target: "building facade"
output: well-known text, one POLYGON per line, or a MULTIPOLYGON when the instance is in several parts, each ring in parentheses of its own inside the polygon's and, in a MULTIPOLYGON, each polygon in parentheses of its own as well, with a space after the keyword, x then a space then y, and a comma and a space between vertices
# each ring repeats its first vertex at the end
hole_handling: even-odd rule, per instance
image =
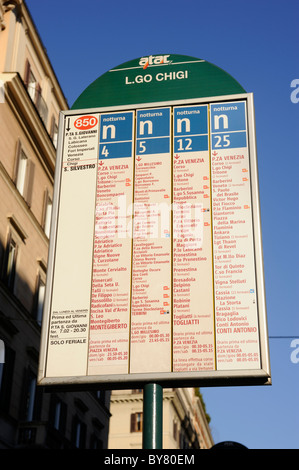
POLYGON ((36 386, 43 304, 47 269, 48 242, 51 214, 59 111, 69 108, 27 7, 23 0, 0 0, 0 308, 0 448, 42 447, 47 448, 107 448, 110 392, 71 392, 49 393, 36 386))
MULTIPOLYGON (((192 388, 167 388, 163 390, 163 449, 210 449, 213 445, 213 440, 202 401, 198 393, 192 388)), ((111 411, 108 449, 142 449, 143 415, 143 394, 141 389, 136 390, 129 390, 113 391, 111 395, 110 411, 111 411)))

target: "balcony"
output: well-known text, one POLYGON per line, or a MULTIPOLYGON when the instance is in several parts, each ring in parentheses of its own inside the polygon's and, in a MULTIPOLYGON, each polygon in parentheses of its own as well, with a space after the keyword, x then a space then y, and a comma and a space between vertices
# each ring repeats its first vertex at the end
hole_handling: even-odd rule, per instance
POLYGON ((42 447, 45 440, 46 434, 46 427, 44 423, 38 422, 21 422, 19 424, 18 443, 18 447, 32 447, 42 447))
POLYGON ((48 423, 39 421, 34 421, 32 422, 20 422, 18 428, 18 439, 17 448, 37 448, 60 449, 65 449, 73 447, 70 442, 63 434, 48 423))
POLYGON ((32 83, 27 86, 27 91, 33 102, 44 124, 46 125, 48 116, 48 108, 46 103, 41 94, 41 90, 37 83, 32 83))

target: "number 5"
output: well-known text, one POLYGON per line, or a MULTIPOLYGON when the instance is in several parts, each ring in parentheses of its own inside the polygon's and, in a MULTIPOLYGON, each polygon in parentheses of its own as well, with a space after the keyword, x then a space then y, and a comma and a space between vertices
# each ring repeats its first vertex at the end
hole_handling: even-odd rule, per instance
POLYGON ((145 142, 146 141, 140 141, 139 144, 140 144, 139 153, 144 153, 146 151, 145 142))
POLYGON ((224 147, 228 147, 230 144, 229 135, 224 135, 223 138, 224 143, 223 145, 224 147))

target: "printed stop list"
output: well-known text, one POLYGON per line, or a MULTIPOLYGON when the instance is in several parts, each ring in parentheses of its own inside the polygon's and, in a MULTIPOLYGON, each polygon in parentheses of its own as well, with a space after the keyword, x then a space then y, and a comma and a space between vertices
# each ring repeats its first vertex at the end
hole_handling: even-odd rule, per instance
POLYGON ((59 221, 57 227, 56 252, 47 362, 47 376, 58 372, 60 376, 121 376, 132 374, 252 370, 261 368, 252 197, 251 162, 247 124, 247 100, 240 100, 92 113, 66 118, 59 192, 59 221), (76 267, 72 261, 76 256, 76 267))
POLYGON ((211 247, 212 237, 211 228, 209 140, 208 131, 208 105, 174 108, 174 148, 173 171, 173 218, 174 222, 173 259, 173 371, 213 370, 215 366, 214 338, 213 291, 212 253, 211 247))

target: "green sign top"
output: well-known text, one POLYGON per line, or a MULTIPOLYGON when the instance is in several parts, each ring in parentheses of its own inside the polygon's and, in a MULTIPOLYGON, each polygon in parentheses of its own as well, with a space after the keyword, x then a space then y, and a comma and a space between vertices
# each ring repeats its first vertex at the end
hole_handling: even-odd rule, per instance
POLYGON ((86 88, 73 104, 72 109, 81 109, 111 106, 132 105, 142 103, 182 100, 197 98, 236 94, 247 92, 236 80, 223 70, 207 61, 184 55, 161 54, 142 57, 122 64, 110 70, 98 78, 86 88))

